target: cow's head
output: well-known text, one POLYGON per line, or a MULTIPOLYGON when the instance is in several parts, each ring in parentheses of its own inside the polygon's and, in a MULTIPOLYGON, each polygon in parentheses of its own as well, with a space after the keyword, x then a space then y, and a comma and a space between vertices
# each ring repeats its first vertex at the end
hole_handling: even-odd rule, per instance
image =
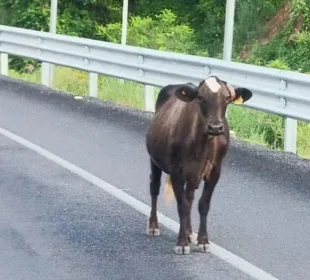
POLYGON ((224 124, 226 109, 229 103, 235 103, 240 104, 248 101, 252 97, 252 93, 249 89, 245 88, 238 88, 234 89, 230 84, 225 82, 214 76, 211 76, 206 79, 200 82, 198 88, 191 84, 186 84, 181 86, 177 89, 175 93, 178 98, 185 102, 189 102, 196 100, 200 103, 201 113, 205 118, 206 122, 205 131, 212 135, 218 135, 224 133, 224 124))

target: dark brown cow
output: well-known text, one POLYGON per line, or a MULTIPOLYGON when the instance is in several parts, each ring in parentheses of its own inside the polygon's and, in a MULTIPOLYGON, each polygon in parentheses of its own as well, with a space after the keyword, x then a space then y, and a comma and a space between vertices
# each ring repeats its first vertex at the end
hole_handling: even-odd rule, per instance
POLYGON ((180 228, 175 250, 176 254, 186 254, 190 252, 189 242, 195 242, 192 240, 191 209, 195 190, 204 179, 204 188, 199 203, 200 225, 198 235, 198 248, 205 253, 208 242, 207 225, 207 216, 213 191, 218 181, 221 171, 221 165, 229 146, 229 127, 225 114, 227 106, 230 102, 242 103, 252 98, 252 92, 245 88, 235 88, 214 76, 210 76, 205 80, 201 81, 198 87, 190 83, 166 86, 161 89, 156 102, 155 114, 146 137, 146 144, 150 159, 151 170, 150 179, 150 190, 152 205, 147 232, 151 235, 160 235, 157 214, 157 199, 159 192, 162 172, 169 174, 170 187, 172 187, 177 203, 180 224, 180 228))

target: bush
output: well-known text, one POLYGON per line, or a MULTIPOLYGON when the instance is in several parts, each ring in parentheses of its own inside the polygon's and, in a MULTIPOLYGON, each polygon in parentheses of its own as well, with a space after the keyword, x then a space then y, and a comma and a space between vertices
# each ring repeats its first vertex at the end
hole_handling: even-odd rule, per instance
MULTIPOLYGON (((175 14, 169 10, 165 9, 155 16, 155 20, 149 16, 145 17, 135 16, 131 17, 128 25, 127 36, 127 44, 142 47, 166 51, 171 51, 183 53, 198 54, 195 43, 194 32, 188 25, 178 24, 176 20, 177 18, 175 14)), ((96 26, 96 34, 105 40, 116 43, 121 43, 121 23, 113 23, 105 26, 96 26)), ((199 55, 206 54, 208 53, 204 52, 199 51, 199 55)))
POLYGON ((279 59, 276 59, 270 62, 265 66, 267 67, 274 68, 284 70, 290 70, 290 69, 281 58, 277 58, 279 59))
POLYGON ((305 31, 297 33, 292 42, 290 48, 285 55, 284 59, 286 60, 288 64, 291 68, 300 72, 306 72, 310 71, 310 33, 309 31, 305 31))

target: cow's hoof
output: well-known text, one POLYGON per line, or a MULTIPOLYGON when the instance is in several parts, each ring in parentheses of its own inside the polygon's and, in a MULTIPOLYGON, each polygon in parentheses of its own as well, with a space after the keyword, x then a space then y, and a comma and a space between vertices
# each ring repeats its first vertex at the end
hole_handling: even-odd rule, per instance
POLYGON ((189 235, 188 239, 191 244, 197 244, 197 238, 194 237, 194 234, 189 234, 189 235))
POLYGON ((174 250, 176 254, 181 255, 186 255, 190 253, 190 247, 188 246, 175 246, 175 250, 174 250))
POLYGON ((199 252, 206 253, 208 249, 208 244, 198 244, 198 250, 199 252))
POLYGON ((156 228, 148 228, 147 231, 147 235, 154 236, 160 236, 160 229, 156 228))
POLYGON ((152 236, 160 236, 160 231, 158 227, 157 222, 155 226, 154 223, 149 223, 149 221, 147 221, 147 225, 146 234, 152 236))

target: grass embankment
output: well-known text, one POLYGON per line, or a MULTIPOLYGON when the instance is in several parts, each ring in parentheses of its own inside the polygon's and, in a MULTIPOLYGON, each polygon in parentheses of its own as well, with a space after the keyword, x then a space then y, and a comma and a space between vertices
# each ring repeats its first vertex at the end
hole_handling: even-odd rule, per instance
MULTIPOLYGON (((284 123, 282 117, 252 110, 239 106, 230 106, 229 113, 229 120, 231 129, 235 131, 237 137, 247 141, 265 146, 277 150, 282 150, 283 144, 283 129, 284 123)), ((100 99, 112 101, 122 105, 134 107, 142 110, 144 106, 143 95, 143 85, 137 83, 126 81, 122 85, 118 79, 99 76, 98 81, 98 95, 100 99)), ((61 67, 55 67, 54 88, 64 91, 79 95, 88 95, 88 74, 82 71, 61 67)), ((300 157, 310 158, 310 124, 299 122, 298 127, 298 135, 297 152, 300 157)), ((34 83, 40 83, 41 75, 40 70, 29 74, 19 74, 11 69, 8 76, 20 79, 34 83)))

